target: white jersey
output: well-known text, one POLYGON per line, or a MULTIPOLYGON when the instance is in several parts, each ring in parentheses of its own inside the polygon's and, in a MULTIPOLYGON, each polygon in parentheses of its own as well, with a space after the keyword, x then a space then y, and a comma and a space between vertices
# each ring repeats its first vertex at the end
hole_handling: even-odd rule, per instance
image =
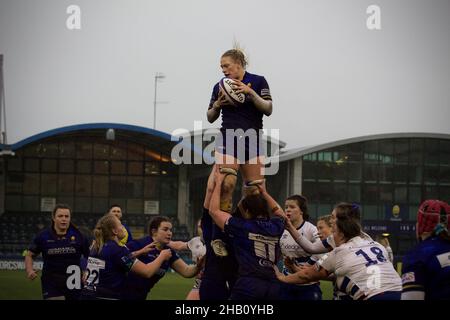
POLYGON ((336 275, 336 284, 338 289, 355 300, 366 299, 386 291, 402 291, 402 280, 388 259, 388 255, 386 250, 383 246, 376 242, 356 236, 324 256, 316 263, 327 271, 336 275))
MULTIPOLYGON (((322 240, 322 244, 323 244, 325 248, 333 249, 336 248, 336 244, 335 243, 333 234, 331 234, 324 240, 322 240)), ((361 232, 362 236, 362 238, 367 240, 369 241, 373 241, 373 240, 367 233, 363 232, 361 232)))
POLYGON ((205 255, 206 253, 206 247, 199 236, 193 238, 187 242, 187 246, 191 252, 192 254, 192 259, 195 263, 196 262, 198 258, 205 255))
MULTIPOLYGON (((319 260, 321 255, 312 255, 308 253, 297 243, 289 232, 290 231, 285 230, 282 235, 280 239, 280 245, 281 251, 284 257, 288 257, 294 260, 296 265, 302 265, 308 263, 312 265, 319 260)), ((304 221, 300 227, 297 230, 301 235, 313 243, 319 240, 318 232, 316 227, 308 221, 304 221)), ((289 272, 285 266, 282 273, 289 274, 289 272)))

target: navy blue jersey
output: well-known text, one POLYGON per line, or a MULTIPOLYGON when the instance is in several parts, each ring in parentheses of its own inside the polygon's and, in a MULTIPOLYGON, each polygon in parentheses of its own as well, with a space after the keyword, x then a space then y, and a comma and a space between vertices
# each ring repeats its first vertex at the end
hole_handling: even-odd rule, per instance
MULTIPOLYGON (((170 249, 172 255, 170 259, 163 262, 159 270, 150 278, 144 278, 134 273, 129 273, 126 281, 124 294, 126 298, 142 297, 144 299, 153 286, 161 279, 176 260, 181 259, 173 249, 170 249)), ((154 241, 149 235, 140 239, 134 240, 128 243, 127 246, 131 252, 139 250, 152 243, 154 241)), ((145 254, 136 257, 142 262, 146 264, 155 260, 159 255, 161 251, 155 248, 145 254)))
MULTIPOLYGON (((252 129, 258 130, 263 128, 263 113, 256 108, 250 99, 246 99, 244 103, 236 107, 231 105, 222 107, 222 129, 241 129, 245 130, 252 129)), ((268 83, 263 76, 255 75, 248 72, 245 72, 242 82, 252 88, 258 95, 267 100, 272 100, 268 83)), ((219 83, 217 83, 213 89, 209 107, 212 108, 214 102, 218 100, 219 90, 219 83)))
POLYGON ((450 299, 450 242, 442 240, 437 237, 430 237, 420 243, 403 258, 402 273, 403 292, 410 291, 421 291, 425 292, 425 299, 450 299))
POLYGON ((97 297, 108 298, 114 298, 118 299, 122 298, 123 290, 127 274, 135 263, 136 259, 131 257, 131 253, 127 247, 120 245, 115 241, 109 240, 104 245, 99 253, 94 250, 92 250, 88 259, 87 272, 88 270, 87 286, 95 289, 97 297))
POLYGON ((201 221, 202 233, 206 248, 204 273, 206 273, 206 277, 213 276, 224 273, 224 269, 233 272, 236 270, 237 262, 235 259, 234 248, 228 235, 216 225, 209 214, 208 210, 204 208, 203 216, 201 221), (229 255, 225 257, 217 257, 214 252, 211 246, 211 241, 219 239, 224 242, 229 255))
POLYGON ((237 279, 238 264, 229 237, 213 222, 208 209, 203 208, 203 213, 201 221, 202 234, 205 244, 206 249, 205 260, 205 265, 202 276, 202 280, 200 288, 200 300, 225 300, 229 298, 230 292, 234 285, 237 279), (227 256, 216 256, 212 247, 211 246, 211 241, 217 239, 221 239, 225 244, 228 254, 227 256))
POLYGON ((62 275, 67 276, 67 267, 71 265, 81 266, 80 260, 83 254, 86 258, 89 254, 89 244, 87 239, 78 229, 71 225, 70 225, 65 235, 61 236, 56 234, 56 233, 52 227, 44 230, 37 235, 28 249, 31 252, 36 255, 42 253, 43 261, 43 269, 42 274, 44 277, 54 275, 62 275))
POLYGON ((232 238, 232 242, 235 248, 235 252, 239 267, 239 277, 254 277, 267 280, 275 280, 276 276, 273 269, 273 265, 277 263, 281 253, 279 240, 284 231, 284 222, 280 218, 262 219, 249 220, 235 217, 230 217, 226 222, 224 230, 232 238))

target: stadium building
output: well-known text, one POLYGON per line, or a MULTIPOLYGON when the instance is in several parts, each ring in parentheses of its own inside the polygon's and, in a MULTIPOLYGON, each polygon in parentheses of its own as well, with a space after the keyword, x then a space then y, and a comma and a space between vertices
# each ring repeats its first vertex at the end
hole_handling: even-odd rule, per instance
MULTIPOLYGON (((50 224, 50 212, 56 203, 68 203, 73 209, 73 221, 88 230, 93 228, 97 219, 113 204, 120 204, 124 211, 123 220, 131 229, 135 237, 143 236, 148 220, 155 215, 166 215, 174 220, 174 239, 187 240, 193 235, 195 223, 201 214, 206 183, 211 167, 205 164, 177 164, 172 161, 171 152, 179 139, 161 131, 130 125, 106 123, 69 126, 41 133, 11 145, 3 145, 0 160, 0 257, 5 258, 18 258, 37 232, 50 224)), ((415 241, 415 220, 418 207, 422 200, 432 198, 450 201, 450 135, 410 133, 367 136, 298 149, 288 150, 283 142, 266 138, 267 153, 273 162, 279 160, 278 174, 267 177, 268 190, 281 204, 288 195, 303 194, 309 199, 310 214, 313 220, 322 215, 329 214, 336 202, 351 201, 361 205, 364 229, 372 236, 387 232, 395 255, 402 255, 415 241)), ((190 144, 192 153, 202 155, 202 151, 190 144)), ((240 189, 239 182, 234 199, 239 199, 240 189)), ((202 141, 211 141, 209 136, 202 141)))

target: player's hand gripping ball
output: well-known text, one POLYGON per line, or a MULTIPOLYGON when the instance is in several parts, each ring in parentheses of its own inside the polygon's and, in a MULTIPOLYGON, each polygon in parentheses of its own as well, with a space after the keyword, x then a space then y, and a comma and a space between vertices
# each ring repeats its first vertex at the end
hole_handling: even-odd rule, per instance
POLYGON ((234 87, 234 80, 229 78, 222 78, 219 83, 220 88, 224 94, 226 99, 232 104, 236 106, 237 106, 244 103, 245 101, 245 95, 246 94, 237 92, 238 89, 234 87))

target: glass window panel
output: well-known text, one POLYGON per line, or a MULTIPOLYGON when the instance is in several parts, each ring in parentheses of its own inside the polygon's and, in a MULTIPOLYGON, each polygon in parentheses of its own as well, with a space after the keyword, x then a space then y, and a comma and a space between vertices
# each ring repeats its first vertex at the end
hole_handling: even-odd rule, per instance
POLYGON ((411 139, 410 142, 410 164, 413 164, 418 165, 423 163, 423 139, 411 139))
POLYGON ((411 205, 413 206, 409 206, 409 220, 412 221, 416 221, 417 219, 417 214, 419 206, 420 205, 411 205))
POLYGON ((143 163, 141 162, 129 162, 128 165, 128 174, 131 175, 143 175, 143 163))
POLYGON ((420 204, 421 202, 421 187, 409 187, 409 203, 412 204, 420 204))
POLYGON ((309 203, 314 202, 318 202, 318 200, 316 188, 317 184, 314 182, 304 182, 303 185, 302 194, 308 199, 309 203))
POLYGON ((96 197, 107 197, 109 194, 109 177, 107 176, 93 176, 93 196, 96 197))
POLYGON ((88 142, 78 142, 76 145, 76 157, 79 159, 92 159, 92 144, 88 142))
POLYGON ((77 163, 77 173, 83 173, 90 174, 92 171, 92 163, 91 161, 83 160, 78 160, 77 163))
POLYGON ((401 163, 406 164, 408 161, 408 154, 409 146, 408 139, 397 139, 396 141, 395 139, 395 144, 394 149, 395 153, 394 158, 395 156, 395 163, 401 163))
POLYGON ((424 163, 427 165, 438 165, 439 163, 439 140, 435 139, 425 139, 424 146, 424 163))
POLYGON ((98 213, 102 214, 106 213, 109 207, 108 198, 102 198, 96 197, 92 199, 92 212, 98 214, 98 213))
POLYGON ((347 194, 347 185, 343 183, 334 183, 334 202, 337 203, 342 202, 346 202, 348 201, 347 194))
POLYGON ((109 145, 102 143, 94 143, 94 159, 109 159, 109 145))
POLYGON ((333 172, 334 180, 337 181, 346 181, 347 179, 347 168, 345 160, 344 162, 338 162, 333 164, 333 172))
POLYGON ((74 208, 74 198, 71 196, 61 196, 61 195, 57 197, 57 203, 67 204, 73 211, 74 208))
POLYGON ((146 177, 144 180, 144 197, 150 199, 159 199, 159 186, 158 188, 159 182, 159 178, 157 177, 146 177))
POLYGON ((19 173, 9 172, 7 174, 6 188, 6 192, 9 194, 18 193, 22 193, 22 189, 24 181, 25 178, 23 173, 19 173))
POLYGON ((361 162, 362 158, 362 143, 354 143, 348 145, 347 148, 348 161, 355 162, 361 162))
POLYGON ((21 196, 11 195, 7 195, 6 197, 5 206, 7 211, 21 211, 22 209, 22 198, 21 196))
POLYGON ((378 141, 367 141, 365 142, 364 143, 364 158, 365 162, 373 163, 377 163, 379 158, 378 147, 378 141))
POLYGON ((412 183, 422 183, 423 170, 422 166, 410 166, 409 169, 409 182, 412 183))
POLYGON ((362 218, 365 220, 377 220, 378 218, 378 206, 374 205, 364 205, 362 208, 362 218))
POLYGON ((334 191, 333 184, 331 183, 318 183, 317 186, 318 191, 318 195, 320 203, 333 203, 334 201, 334 195, 333 197, 334 191))
POLYGON ((446 202, 449 203, 450 199, 450 186, 440 186, 439 189, 439 199, 441 199, 446 202))
POLYGON ((42 144, 41 153, 39 154, 43 157, 53 158, 57 158, 59 154, 58 144, 56 143, 44 143, 46 144, 42 144))
POLYGON ((319 215, 324 215, 331 214, 334 205, 332 204, 321 203, 320 205, 319 203, 317 210, 319 215))
POLYGON ((349 179, 351 181, 361 181, 361 175, 362 177, 361 171, 362 173, 362 168, 360 163, 348 163, 349 179))
POLYGON ((22 158, 9 158, 7 161, 7 170, 10 171, 22 171, 22 158))
POLYGON ((379 148, 380 162, 385 164, 389 164, 393 163, 394 145, 393 140, 381 140, 379 144, 379 148))
POLYGON ((407 182, 408 174, 408 166, 406 165, 396 165, 394 168, 394 181, 406 183, 407 182))
POLYGON ((40 179, 40 175, 37 173, 25 173, 24 176, 23 193, 28 195, 39 194, 40 179))
POLYGON ((333 178, 333 173, 332 166, 330 162, 318 162, 317 165, 317 175, 319 180, 326 181, 331 181, 333 178))
POLYGON ((125 212, 126 206, 126 199, 118 197, 116 198, 110 198, 109 200, 109 204, 106 209, 106 210, 112 205, 117 205, 121 206, 123 214, 127 212, 125 212))
POLYGON ((364 184, 363 187, 362 201, 365 203, 374 203, 378 202, 378 196, 379 192, 378 190, 378 186, 374 184, 364 184))
POLYGON ((405 186, 395 186, 394 191, 394 201, 396 204, 401 203, 406 203, 407 201, 407 187, 405 186))
POLYGON ((26 211, 39 212, 40 210, 40 200, 39 196, 24 196, 23 199, 23 210, 26 211))
POLYGON ((360 202, 361 200, 361 186, 358 184, 350 184, 348 187, 349 196, 348 199, 349 202, 360 202))
POLYGON ((450 165, 450 141, 446 140, 440 140, 440 148, 439 146, 440 154, 440 161, 441 165, 444 164, 450 165))
POLYGON ((309 162, 313 161, 313 162, 317 160, 317 153, 313 153, 309 154, 303 156, 303 161, 305 162, 309 162))
POLYGON ((130 197, 135 198, 142 198, 143 196, 143 191, 144 187, 143 186, 143 181, 144 181, 142 177, 128 177, 128 183, 129 187, 130 197))
POLYGON ((315 180, 316 178, 316 165, 314 162, 306 161, 308 162, 303 162, 303 179, 306 180, 315 180))
POLYGON ((39 159, 25 159, 25 171, 30 172, 39 172, 40 170, 39 159))
POLYGON ((41 177, 41 195, 45 196, 52 195, 56 195, 57 191, 57 175, 55 174, 42 174, 41 177))
POLYGON ((393 170, 394 170, 393 166, 389 165, 380 165, 379 168, 379 180, 382 182, 392 182, 393 180, 393 170))
POLYGON ((332 157, 333 155, 331 151, 321 151, 323 152, 318 152, 318 161, 321 162, 332 162, 332 157))
POLYGON ((109 159, 109 152, 110 146, 106 144, 96 143, 94 143, 93 148, 93 153, 94 159, 109 159))
POLYGON ((439 171, 439 178, 441 183, 450 183, 450 165, 441 165, 439 171))
POLYGON ((424 199, 439 199, 439 195, 438 188, 437 186, 433 186, 425 185, 424 188, 424 199))
POLYGON ((308 203, 308 212, 311 218, 317 218, 317 210, 318 206, 315 204, 308 203))
POLYGON ((112 159, 121 160, 126 160, 127 152, 126 143, 117 141, 111 148, 111 157, 112 159))
POLYGON ((155 162, 146 162, 144 168, 145 175, 157 175, 161 172, 160 171, 159 163, 155 162))
POLYGON ((427 183, 437 183, 439 178, 439 167, 437 166, 425 166, 424 169, 424 182, 427 183))
POLYGON ((72 160, 68 160, 64 159, 59 161, 59 172, 68 173, 73 173, 74 171, 74 161, 72 160))
POLYGON ((59 150, 59 154, 60 158, 75 158, 75 143, 73 142, 61 142, 60 145, 59 150))
POLYGON ((97 174, 109 174, 109 162, 106 160, 100 160, 98 161, 94 161, 94 173, 97 174))
POLYGON ((28 157, 39 157, 40 155, 40 150, 42 147, 42 145, 40 144, 33 144, 35 145, 28 146, 24 148, 24 155, 28 157))
POLYGON ((112 161, 111 164, 111 174, 126 174, 126 162, 122 161, 112 161))
POLYGON ((144 152, 144 147, 141 145, 136 144, 132 143, 129 143, 128 146, 128 160, 143 160, 144 152))
MULTIPOLYGON (((128 199, 127 202, 127 212, 129 213, 138 214, 142 214, 144 209, 143 199, 128 199)), ((176 213, 175 214, 176 216, 176 213)))
POLYGON ((74 212, 86 213, 91 212, 91 198, 89 197, 76 197, 75 200, 74 212))
POLYGON ((161 200, 160 203, 160 214, 163 215, 171 217, 176 217, 177 215, 177 200, 161 200))
POLYGON ((364 181, 367 182, 373 182, 378 180, 378 165, 376 164, 372 164, 366 163, 363 168, 364 174, 364 181))
POLYGON ((126 176, 111 176, 110 179, 110 183, 109 187, 110 197, 118 197, 116 198, 128 197, 128 196, 130 192, 128 187, 127 182, 126 176))
POLYGON ((43 159, 42 162, 42 172, 56 172, 57 170, 57 160, 55 159, 43 159))
POLYGON ((92 184, 92 177, 89 175, 77 175, 75 181, 75 194, 78 196, 91 196, 92 184))
POLYGON ((393 199, 393 189, 392 185, 380 185, 380 202, 387 203, 392 203, 393 199))
POLYGON ((161 189, 160 198, 163 199, 170 199, 177 198, 178 190, 177 191, 178 186, 177 179, 173 178, 162 178, 160 182, 161 189))

